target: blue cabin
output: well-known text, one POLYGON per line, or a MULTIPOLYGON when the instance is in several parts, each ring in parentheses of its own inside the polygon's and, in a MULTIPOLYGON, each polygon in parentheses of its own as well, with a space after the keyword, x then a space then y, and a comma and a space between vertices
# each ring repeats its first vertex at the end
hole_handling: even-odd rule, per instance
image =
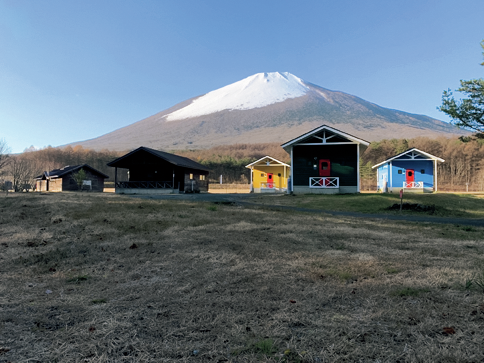
POLYGON ((382 192, 398 192, 402 189, 411 192, 437 192, 437 162, 445 162, 440 158, 415 148, 406 151, 373 166, 372 168, 377 168, 377 182, 378 190, 382 192))

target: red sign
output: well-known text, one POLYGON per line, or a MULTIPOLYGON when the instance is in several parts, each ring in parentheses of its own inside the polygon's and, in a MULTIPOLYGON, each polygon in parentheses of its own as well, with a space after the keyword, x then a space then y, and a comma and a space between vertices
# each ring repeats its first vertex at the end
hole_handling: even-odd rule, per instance
POLYGON ((403 197, 403 189, 401 189, 400 192, 400 199, 404 198, 403 197))

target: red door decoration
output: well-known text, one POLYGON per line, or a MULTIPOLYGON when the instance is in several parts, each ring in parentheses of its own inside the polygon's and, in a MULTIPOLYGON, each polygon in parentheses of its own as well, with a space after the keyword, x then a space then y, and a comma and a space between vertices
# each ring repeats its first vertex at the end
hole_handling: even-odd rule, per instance
POLYGON ((327 177, 331 175, 330 161, 326 159, 323 159, 319 160, 319 176, 323 177, 327 177))
MULTIPOLYGON (((319 176, 322 177, 329 177, 331 174, 331 165, 330 160, 326 159, 322 159, 320 160, 319 161, 319 176)), ((331 182, 327 179, 325 179, 325 185, 327 185, 331 182)), ((321 185, 323 185, 323 181, 321 179, 320 184, 321 185)))
POLYGON ((273 173, 267 173, 267 185, 269 188, 273 188, 273 173))
POLYGON ((406 172, 406 183, 409 184, 413 182, 414 182, 414 170, 410 169, 407 169, 406 172))

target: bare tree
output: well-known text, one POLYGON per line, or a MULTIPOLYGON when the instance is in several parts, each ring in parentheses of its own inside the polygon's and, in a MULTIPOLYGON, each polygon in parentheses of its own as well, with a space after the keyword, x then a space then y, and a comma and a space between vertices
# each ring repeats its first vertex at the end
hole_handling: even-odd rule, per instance
POLYGON ((0 174, 2 170, 5 167, 9 161, 9 157, 10 149, 8 146, 4 138, 0 139, 0 174))
POLYGON ((28 158, 22 155, 11 157, 9 165, 9 173, 13 179, 13 189, 17 192, 21 191, 25 189, 28 191, 34 188, 34 184, 35 172, 36 170, 35 165, 30 158, 28 158))

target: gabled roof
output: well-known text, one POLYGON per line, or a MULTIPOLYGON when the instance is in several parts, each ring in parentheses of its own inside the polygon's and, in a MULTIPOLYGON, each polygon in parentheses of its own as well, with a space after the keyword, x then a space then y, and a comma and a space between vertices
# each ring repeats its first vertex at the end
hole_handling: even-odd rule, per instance
POLYGON ((93 168, 87 164, 81 164, 83 165, 67 166, 59 169, 55 169, 48 172, 46 171, 41 175, 36 177, 35 179, 41 179, 45 176, 47 178, 51 179, 55 178, 59 178, 66 175, 70 173, 73 173, 81 169, 89 169, 89 171, 95 174, 97 174, 104 178, 110 177, 93 168))
POLYGON ((413 153, 415 153, 423 155, 427 157, 426 159, 415 159, 415 157, 412 157, 412 159, 417 160, 426 160, 430 159, 442 162, 446 161, 445 160, 415 148, 411 148, 401 153, 382 162, 371 167, 375 168, 380 166, 391 161, 400 157, 406 154, 413 153))
POLYGON ((157 150, 142 146, 134 150, 127 154, 116 159, 112 161, 107 164, 108 166, 115 167, 118 163, 132 155, 141 151, 144 151, 149 153, 174 165, 191 169, 206 171, 208 172, 209 170, 208 168, 188 158, 165 152, 157 150))
POLYGON ((269 156, 266 156, 250 164, 246 165, 246 168, 249 168, 254 165, 267 159, 269 159, 275 162, 276 164, 285 166, 289 167, 291 166, 278 160, 269 156))
POLYGON ((335 134, 345 138, 353 142, 367 146, 370 144, 368 141, 361 139, 349 134, 339 130, 326 125, 322 125, 308 132, 281 145, 285 149, 290 146, 300 142, 324 130, 327 130, 335 134))

